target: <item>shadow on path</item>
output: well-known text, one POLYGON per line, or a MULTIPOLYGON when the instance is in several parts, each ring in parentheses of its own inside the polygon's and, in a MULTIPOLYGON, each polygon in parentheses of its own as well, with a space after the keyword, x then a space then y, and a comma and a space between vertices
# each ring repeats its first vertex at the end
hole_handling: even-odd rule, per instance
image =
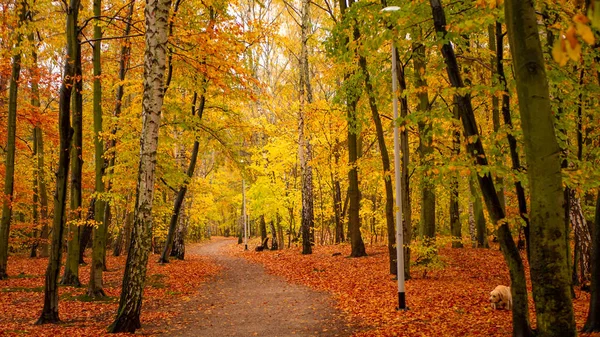
POLYGON ((222 337, 233 336, 276 336, 280 337, 293 336, 350 336, 353 330, 348 327, 339 310, 334 309, 332 301, 326 293, 315 291, 303 286, 287 283, 283 278, 267 274, 262 266, 248 262, 241 258, 231 256, 225 251, 227 246, 236 243, 235 239, 226 239, 218 238, 207 244, 189 247, 192 253, 211 257, 224 270, 203 286, 195 297, 184 305, 186 311, 181 318, 186 327, 180 330, 170 332, 164 336, 222 337))

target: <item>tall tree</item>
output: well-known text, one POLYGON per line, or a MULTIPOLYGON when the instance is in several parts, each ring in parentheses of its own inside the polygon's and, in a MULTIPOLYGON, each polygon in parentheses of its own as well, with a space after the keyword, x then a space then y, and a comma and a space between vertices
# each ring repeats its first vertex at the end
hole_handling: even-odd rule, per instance
MULTIPOLYGON (((374 90, 367 63, 366 57, 361 53, 358 54, 358 64, 361 70, 364 79, 365 91, 367 95, 368 101, 376 131, 376 135, 382 162, 385 193, 386 197, 385 210, 388 245, 389 265, 390 274, 397 275, 396 250, 395 246, 396 242, 394 215, 394 194, 391 177, 390 159, 385 140, 384 132, 374 90)), ((354 28, 358 30, 359 26, 354 28)))
MULTIPOLYGON (((174 206, 169 225, 168 232, 164 248, 159 261, 161 263, 168 263, 168 259, 173 245, 175 234, 182 207, 188 187, 189 181, 194 175, 200 144, 197 138, 195 138, 189 164, 186 173, 188 181, 185 182, 180 188, 176 196, 174 206)), ((198 121, 202 120, 206 99, 205 93, 206 89, 202 87, 202 93, 200 97, 198 105, 196 105, 198 96, 195 91, 192 102, 192 116, 198 116, 198 121)), ((207 81, 203 80, 203 86, 206 86, 207 81)))
MULTIPOLYGON (((105 171, 104 146, 101 134, 103 129, 102 110, 102 92, 101 77, 102 73, 101 56, 101 49, 102 29, 100 23, 102 4, 102 0, 93 0, 93 12, 95 17, 93 33, 94 38, 93 49, 93 98, 95 170, 95 187, 96 199, 94 205, 94 219, 95 225, 93 231, 92 254, 92 260, 90 268, 90 281, 88 284, 88 295, 92 297, 101 297, 105 295, 102 288, 102 274, 104 267, 104 259, 106 242, 106 238, 104 235, 106 224, 104 217, 106 202, 103 194, 105 190, 105 185, 103 179, 105 171)), ((129 35, 129 30, 130 22, 126 22, 125 36, 129 35)), ((135 1, 131 1, 128 14, 131 15, 135 1)), ((122 48, 126 48, 127 41, 126 40, 122 48)), ((127 19, 131 20, 130 15, 127 19)), ((121 104, 120 100, 117 104, 121 104)))
MULTIPOLYGON (((478 181, 484 197, 488 211, 494 223, 498 224, 497 234, 504 257, 508 265, 511 282, 511 291, 513 299, 513 308, 512 312, 513 322, 513 336, 531 336, 532 332, 529 323, 529 315, 525 274, 523 262, 511 234, 505 218, 505 214, 500 204, 493 180, 489 173, 484 175, 478 175, 478 181)), ((485 167, 489 165, 479 134, 469 92, 457 92, 454 96, 455 102, 457 103, 460 117, 466 138, 474 139, 467 144, 467 151, 475 158, 477 165, 485 167)), ((435 29, 443 43, 442 48, 442 53, 446 67, 446 72, 453 88, 464 88, 464 86, 454 49, 447 39, 446 20, 444 11, 440 0, 429 0, 435 29)))
POLYGON ((563 210, 564 195, 562 189, 560 150, 558 145, 554 128, 554 120, 549 95, 548 81, 545 69, 544 59, 533 1, 506 0, 505 5, 505 16, 515 73, 527 163, 527 171, 530 184, 530 253, 531 261, 530 266, 534 300, 535 300, 538 330, 539 336, 577 336, 571 296, 570 279, 567 257, 567 245, 565 223, 565 214, 563 210))
POLYGON ((56 176, 56 185, 54 197, 54 207, 51 248, 45 277, 44 298, 44 305, 41 315, 35 324, 55 323, 59 321, 58 292, 58 279, 62 257, 62 248, 66 203, 70 155, 70 147, 73 130, 71 129, 70 112, 72 91, 77 81, 74 62, 78 41, 78 20, 80 5, 80 0, 72 0, 67 4, 66 11, 67 18, 66 27, 67 54, 64 60, 63 77, 59 93, 59 158, 56 176))
POLYGON ((70 61, 74 63, 75 80, 71 100, 71 115, 73 131, 73 135, 71 147, 71 169, 70 202, 71 214, 69 224, 69 228, 67 240, 67 257, 63 277, 60 284, 69 285, 80 286, 79 275, 80 230, 79 221, 81 218, 81 209, 82 197, 81 193, 82 175, 82 168, 83 160, 82 155, 83 127, 82 122, 83 106, 82 91, 83 87, 82 82, 81 44, 78 25, 76 28, 77 32, 74 58, 70 61))
MULTIPOLYGON (((348 208, 350 241, 351 245, 351 256, 356 257, 367 256, 360 229, 360 194, 357 162, 359 155, 358 137, 360 133, 360 127, 357 112, 357 106, 360 94, 360 90, 355 86, 357 78, 356 74, 352 73, 345 73, 344 77, 346 108, 348 124, 348 154, 349 158, 348 183, 348 194, 349 204, 348 208)), ((347 2, 344 0, 339 1, 342 18, 346 20, 346 12, 349 6, 354 5, 354 0, 347 2)), ((350 43, 350 37, 345 37, 342 46, 343 50, 348 52, 348 46, 350 43)), ((352 39, 358 41, 359 33, 358 28, 354 26, 352 39)))
POLYGON ((17 103, 19 80, 21 68, 21 43, 23 39, 23 35, 19 28, 25 22, 28 9, 27 2, 23 0, 19 2, 19 15, 17 26, 17 35, 12 57, 12 66, 9 84, 7 135, 4 190, 2 198, 2 215, 0 223, 0 279, 6 279, 8 276, 7 272, 8 252, 9 235, 12 216, 12 207, 14 187, 15 158, 16 148, 15 144, 16 132, 17 103))
POLYGON ((308 34, 310 27, 310 0, 302 0, 301 17, 301 51, 299 60, 300 64, 299 89, 299 95, 300 103, 298 119, 299 141, 299 158, 301 170, 302 192, 302 210, 301 229, 303 246, 302 254, 311 254, 314 235, 314 213, 313 200, 314 196, 313 185, 313 177, 311 160, 312 158, 312 149, 309 134, 306 129, 306 121, 307 117, 306 110, 308 105, 312 103, 312 89, 310 83, 310 75, 308 59, 308 34))
POLYGON ((137 193, 132 234, 124 275, 118 313, 116 318, 109 328, 109 332, 132 332, 141 327, 140 317, 144 284, 146 275, 148 256, 152 242, 152 210, 154 190, 156 160, 161 112, 164 98, 166 58, 167 50, 169 11, 172 0, 148 0, 145 9, 145 39, 146 43, 144 59, 144 90, 142 102, 142 109, 143 123, 140 144, 140 160, 137 183, 137 193))
MULTIPOLYGON (((106 225, 110 215, 106 210, 106 201, 96 196, 96 201, 104 205, 94 206, 94 220, 96 224, 93 229, 92 260, 90 268, 90 281, 88 284, 87 294, 91 297, 102 297, 106 295, 103 289, 103 272, 105 268, 106 243, 107 235, 106 225)), ((107 145, 107 150, 114 150, 106 163, 106 158, 100 162, 105 153, 103 148, 98 146, 102 144, 99 134, 102 125, 101 112, 102 114, 101 105, 97 107, 96 102, 101 103, 101 94, 96 95, 96 90, 101 90, 101 83, 98 78, 98 83, 94 82, 94 116, 95 134, 96 132, 95 145, 96 158, 95 167, 95 184, 96 192, 100 194, 106 189, 102 180, 108 168, 114 167, 116 154, 114 152, 116 144, 116 139, 114 136, 117 132, 117 128, 115 125, 111 131, 111 138, 107 145), (101 152, 102 156, 98 157, 101 152)), ((124 94, 124 84, 129 62, 131 48, 129 39, 126 38, 121 47, 119 58, 119 73, 118 71, 119 84, 116 89, 116 100, 115 107, 113 111, 113 117, 118 118, 121 113, 124 94)), ((131 31, 133 14, 135 6, 135 0, 132 0, 129 4, 125 18, 125 23, 124 36, 129 36, 131 31)), ((100 54, 94 56, 94 71, 101 73, 100 54)), ((95 12, 101 10, 101 5, 100 0, 95 0, 94 7, 95 12)), ((94 26, 94 34, 103 35, 100 26, 94 26)), ((100 50, 100 44, 94 44, 94 53, 100 50)), ((109 180, 108 189, 110 191, 111 184, 109 180)))
MULTIPOLYGON (((418 91, 417 96, 418 100, 417 109, 419 116, 418 129, 419 127, 419 150, 421 161, 421 165, 424 170, 421 183, 421 220, 419 230, 419 235, 427 239, 431 239, 435 238, 436 229, 435 226, 435 210, 436 202, 435 187, 430 180, 429 174, 432 163, 433 148, 431 144, 433 135, 431 123, 428 116, 430 109, 430 105, 427 88, 427 83, 424 76, 426 69, 426 54, 425 45, 420 42, 416 42, 412 44, 413 56, 413 61, 415 80, 415 86, 418 91)), ((418 36, 422 36, 419 32, 418 36)))

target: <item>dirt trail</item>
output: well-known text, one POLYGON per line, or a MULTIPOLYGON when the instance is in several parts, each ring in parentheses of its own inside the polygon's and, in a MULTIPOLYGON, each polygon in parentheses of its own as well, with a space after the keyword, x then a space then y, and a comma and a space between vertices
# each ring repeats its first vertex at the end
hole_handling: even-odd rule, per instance
POLYGON ((166 336, 222 337, 233 336, 267 336, 271 337, 302 336, 349 336, 353 333, 346 325, 340 311, 333 308, 331 299, 327 294, 314 291, 306 287, 287 283, 283 278, 267 274, 262 266, 248 262, 244 259, 227 255, 226 246, 236 243, 234 239, 217 239, 210 243, 189 248, 193 253, 211 257, 215 262, 223 267, 223 271, 209 282, 202 286, 195 298, 185 304, 186 312, 181 318, 184 328, 177 331, 170 331, 166 336))

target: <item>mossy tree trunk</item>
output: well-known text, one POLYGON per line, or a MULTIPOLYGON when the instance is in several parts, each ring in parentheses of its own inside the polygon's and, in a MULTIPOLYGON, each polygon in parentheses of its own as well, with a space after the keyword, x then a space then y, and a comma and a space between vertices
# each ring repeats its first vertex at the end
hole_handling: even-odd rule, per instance
MULTIPOLYGON (((529 314, 524 266, 521 257, 505 220, 505 214, 502 208, 491 176, 488 174, 477 177, 488 211, 493 222, 498 224, 497 234, 504 257, 508 265, 511 282, 511 291, 513 299, 513 308, 512 312, 513 324, 513 336, 531 336, 532 332, 529 323, 529 314)), ((467 150, 475 158, 477 165, 488 166, 488 161, 479 134, 469 93, 461 94, 455 94, 455 99, 458 104, 459 112, 465 136, 475 140, 467 144, 467 150)), ((462 79, 454 50, 449 41, 445 40, 447 36, 445 13, 439 0, 430 0, 435 29, 439 36, 444 42, 441 49, 443 55, 449 80, 454 88, 465 88, 462 79)))
POLYGON ((415 79, 415 86, 418 90, 417 97, 418 101, 417 105, 417 109, 419 116, 418 120, 419 138, 419 150, 421 167, 423 171, 421 185, 421 218, 419 232, 420 236, 430 240, 435 238, 436 231, 435 222, 435 209, 436 203, 435 186, 431 183, 429 175, 433 164, 432 127, 429 117, 430 105, 427 88, 427 83, 424 77, 426 69, 426 52, 425 47, 421 42, 416 42, 412 44, 413 56, 413 63, 415 79))
POLYGON ((57 323, 59 319, 58 304, 59 299, 58 292, 58 280, 62 257, 63 234, 65 225, 65 215, 70 158, 70 147, 73 130, 71 128, 70 114, 72 90, 76 86, 75 65, 71 60, 75 59, 78 40, 77 36, 78 18, 80 6, 80 0, 71 0, 66 8, 67 16, 66 28, 67 54, 64 61, 63 72, 63 77, 59 93, 59 158, 56 176, 56 186, 54 196, 54 207, 52 231, 52 240, 45 278, 44 295, 44 305, 40 317, 35 324, 57 323))
POLYGON ((132 236, 125 269, 119 306, 115 320, 108 329, 111 333, 126 332, 134 333, 141 325, 140 318, 144 286, 146 277, 147 263, 152 243, 152 207, 153 203, 158 136, 165 88, 165 74, 166 62, 170 0, 148 0, 145 9, 145 40, 146 44, 144 59, 144 88, 142 102, 142 109, 143 123, 141 136, 140 161, 138 174, 137 189, 132 236))
MULTIPOLYGON (((73 135, 71 147, 71 166, 70 205, 69 228, 67 240, 67 257, 63 277, 60 284, 67 285, 80 286, 79 275, 80 227, 82 194, 81 196, 82 168, 83 163, 82 152, 83 129, 82 120, 83 106, 82 91, 83 87, 82 82, 81 49, 79 34, 77 34, 75 48, 74 62, 75 80, 71 101, 71 113, 72 117, 73 135)), ((79 31, 79 26, 75 28, 79 31)))
POLYGON ((567 257, 567 245, 565 224, 564 199, 562 184, 560 152, 554 129, 554 118, 550 102, 548 82, 545 70, 544 58, 533 0, 506 0, 505 5, 505 15, 515 73, 527 163, 527 170, 530 186, 531 209, 530 214, 530 267, 539 336, 576 336, 576 331, 571 294, 570 278, 567 257))

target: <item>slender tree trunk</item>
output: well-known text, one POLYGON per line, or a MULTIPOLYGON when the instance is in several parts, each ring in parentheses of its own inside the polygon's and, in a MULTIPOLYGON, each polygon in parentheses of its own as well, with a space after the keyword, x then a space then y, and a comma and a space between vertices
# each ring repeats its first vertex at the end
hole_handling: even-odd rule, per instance
POLYGON ((92 197, 88 206, 88 209, 86 217, 86 224, 82 227, 80 239, 79 256, 79 264, 85 264, 84 256, 85 250, 90 244, 92 238, 92 234, 93 226, 88 224, 94 220, 95 212, 95 208, 96 198, 92 197))
POLYGON ((72 125, 74 130, 71 147, 71 166, 70 203, 71 213, 69 227, 69 231, 67 241, 67 257, 63 277, 60 284, 67 285, 80 286, 79 275, 80 228, 79 221, 81 218, 81 207, 82 199, 81 192, 82 170, 83 161, 82 154, 83 127, 82 122, 83 105, 82 92, 82 87, 81 46, 78 34, 75 46, 75 55, 73 60, 75 69, 75 81, 71 101, 71 105, 72 125))
MULTIPOLYGON (((33 227, 33 240, 30 251, 30 257, 34 259, 37 255, 37 248, 39 244, 38 234, 39 230, 40 221, 39 216, 39 202, 38 179, 39 173, 36 165, 34 165, 33 172, 33 187, 32 185, 33 195, 32 201, 33 203, 32 207, 33 227)), ((35 159, 37 156, 38 142, 36 129, 34 128, 32 137, 33 141, 33 149, 32 154, 35 159)))
MULTIPOLYGON (((16 126, 18 89, 21 66, 21 54, 20 47, 23 37, 19 31, 13 52, 12 61, 12 68, 10 77, 8 106, 7 137, 5 168, 4 192, 2 198, 2 215, 0 225, 0 280, 8 277, 7 271, 8 255, 8 250, 10 227, 12 216, 12 207, 14 187, 15 157, 16 149, 15 145, 16 133, 16 126)), ((20 6, 19 17, 17 25, 17 30, 26 19, 26 14, 28 10, 26 1, 20 0, 20 6)))
MULTIPOLYGON (((103 196, 105 189, 105 185, 103 179, 107 165, 104 158, 104 145, 101 133, 103 132, 102 106, 102 88, 101 77, 102 73, 101 56, 101 46, 102 30, 99 19, 96 19, 94 27, 94 33, 93 56, 93 99, 94 133, 95 165, 95 185, 96 201, 94 204, 94 219, 95 225, 93 229, 92 256, 92 260, 90 268, 90 279, 87 292, 89 297, 101 297, 105 296, 103 289, 103 272, 106 266, 104 264, 106 252, 106 237, 105 233, 107 224, 107 220, 105 217, 105 210, 108 204, 103 196)), ((95 18, 101 18, 102 0, 93 0, 93 10, 95 18)), ((125 35, 129 34, 129 28, 134 1, 130 4, 127 20, 125 35)), ((122 52, 128 42, 127 39, 121 51, 122 52)), ((116 104, 121 105, 120 96, 116 104)))
POLYGON ((64 227, 70 155, 70 146, 73 131, 70 122, 70 108, 72 91, 76 84, 75 71, 75 64, 69 60, 74 60, 76 55, 78 18, 80 4, 79 0, 71 0, 67 8, 66 38, 67 42, 67 54, 64 61, 63 78, 59 93, 59 155, 58 170, 56 174, 56 185, 54 199, 53 228, 51 248, 45 277, 44 298, 44 305, 40 317, 35 324, 55 323, 59 321, 58 303, 59 299, 58 292, 58 280, 62 255, 62 244, 64 227))
MULTIPOLYGON (((35 248, 40 247, 39 257, 46 257, 49 255, 48 248, 48 200, 45 176, 44 171, 44 152, 43 133, 38 123, 33 130, 35 142, 34 143, 34 157, 36 161, 35 166, 35 194, 37 198, 36 204, 39 208, 38 217, 35 223, 37 228, 41 229, 38 241, 35 248)), ((37 53, 34 48, 32 55, 32 67, 30 72, 31 82, 31 104, 38 113, 41 107, 39 96, 39 77, 37 63, 37 53)), ((28 34, 29 41, 33 46, 35 42, 33 33, 28 34)))
MULTIPOLYGON (((196 138, 194 142, 191 156, 188 168, 186 173, 187 177, 187 181, 180 187, 175 200, 173 212, 171 216, 166 242, 159 261, 161 263, 169 263, 168 258, 173 245, 174 237, 180 214, 180 211, 187 191, 188 185, 194 174, 199 150, 199 142, 196 138)), ((197 97, 197 93, 194 93, 192 104, 192 116, 195 116, 198 112, 198 121, 202 120, 206 100, 205 93, 205 89, 203 88, 203 92, 200 98, 198 106, 196 106, 197 97)), ((207 81, 203 81, 205 86, 207 81)))
POLYGON ((122 332, 132 332, 141 327, 140 317, 143 291, 146 275, 148 256, 152 242, 152 206, 153 202, 158 134, 165 87, 165 70, 168 33, 169 10, 171 4, 171 0, 148 0, 145 8, 146 44, 144 60, 144 92, 142 102, 142 109, 143 123, 141 138, 140 161, 137 186, 137 191, 132 238, 124 274, 121 295, 117 317, 108 330, 113 333, 122 332))
POLYGON ((531 211, 530 216, 530 252, 531 260, 530 267, 539 336, 576 336, 576 329, 573 311, 568 263, 564 212, 562 211, 564 199, 561 174, 560 151, 556 138, 552 111, 549 96, 549 91, 535 9, 532 1, 523 1, 507 0, 505 4, 505 15, 515 73, 527 163, 527 171, 530 184, 531 211))
POLYGON ((424 167, 421 184, 421 224, 419 230, 420 236, 430 240, 435 238, 436 229, 435 226, 435 208, 436 202, 435 187, 429 180, 429 169, 433 164, 432 129, 431 122, 424 122, 430 110, 427 88, 427 83, 424 77, 426 66, 426 61, 425 46, 419 42, 415 42, 412 47, 413 51, 413 62, 415 78, 415 86, 418 90, 417 96, 418 100, 417 109, 420 116, 418 124, 419 130, 419 151, 421 159, 421 166, 424 167))
POLYGON ((469 186, 470 188, 473 207, 474 218, 475 222, 476 244, 476 248, 489 248, 486 221, 484 213, 483 206, 478 190, 476 181, 474 177, 470 175, 469 180, 469 186))
MULTIPOLYGON (((499 81, 503 89, 503 94, 501 102, 501 109, 504 122, 507 127, 512 131, 513 125, 510 110, 510 99, 508 87, 504 70, 503 58, 504 42, 503 44, 504 35, 502 32, 502 24, 496 21, 496 51, 496 67, 499 81)), ((529 261, 529 228, 530 230, 525 191, 521 183, 518 179, 515 183, 515 187, 518 203, 519 213, 525 225, 522 228, 525 235, 527 257, 529 261)), ((507 135, 513 171, 523 171, 521 164, 517 148, 517 141, 513 134, 509 132, 507 135)))
MULTIPOLYGON (((90 268, 90 279, 87 292, 88 296, 93 297, 104 297, 105 293, 103 289, 103 271, 107 269, 105 264, 106 250, 107 232, 110 213, 110 205, 105 201, 99 201, 96 203, 102 203, 95 206, 94 217, 97 226, 94 227, 93 234, 92 260, 90 268)), ((103 191, 112 189, 110 180, 106 189, 102 181, 98 181, 98 176, 103 177, 107 171, 114 166, 116 154, 112 152, 108 161, 98 162, 98 155, 96 155, 96 190, 103 191), (98 172, 99 166, 100 165, 100 172, 98 172)), ((130 48, 130 43, 128 39, 125 39, 120 51, 119 70, 119 79, 121 83, 125 80, 129 62, 130 48)), ((124 96, 124 85, 120 83, 116 90, 116 102, 112 117, 118 118, 121 112, 123 96, 124 96)), ((129 35, 131 30, 135 1, 131 1, 127 9, 126 22, 124 33, 125 37, 129 35)), ((112 137, 107 146, 107 151, 112 150, 113 152, 116 145, 116 138, 112 137)), ((96 96, 96 90, 101 90, 101 84, 99 81, 94 88, 94 100, 101 100, 101 96, 96 96)), ((96 11, 100 9, 100 0, 95 0, 94 9, 96 11)), ((117 131, 116 125, 110 132, 113 137, 117 131)), ((95 64, 93 68, 99 67, 97 71, 101 71, 101 67, 95 64)), ((95 123, 99 131, 101 128, 101 124, 95 123)), ((99 149, 97 143, 95 143, 95 149, 98 153, 99 149)), ((97 32, 95 27, 94 33, 102 34, 101 30, 97 32)), ((95 46, 94 51, 101 49, 95 46)), ((100 57, 94 59, 100 61, 100 57)), ((101 139, 96 139, 99 143, 101 139)))
POLYGON ((271 234, 272 238, 271 239, 271 250, 278 250, 278 245, 277 232, 276 232, 274 220, 271 220, 269 223, 269 227, 271 234))
POLYGON ((189 222, 189 218, 186 214, 187 209, 191 208, 191 204, 189 207, 184 200, 184 204, 182 207, 181 215, 179 219, 179 223, 176 231, 174 236, 173 245, 170 256, 175 258, 179 260, 184 260, 185 256, 185 247, 184 240, 186 235, 189 222))
MULTIPOLYGON (((497 75, 498 77, 496 64, 497 60, 497 47, 495 25, 490 24, 488 27, 488 45, 492 55, 490 60, 491 72, 491 86, 494 87, 498 84, 497 75)), ((492 102, 492 117, 493 129, 495 133, 498 133, 500 129, 500 103, 497 95, 494 93, 491 98, 492 102)), ((505 209, 504 179, 499 175, 496 179, 495 184, 497 187, 497 191, 500 202, 502 208, 505 209)), ((501 163, 502 163, 504 158, 504 153, 501 153, 499 158, 495 159, 501 163)))
MULTIPOLYGON (((344 228, 343 224, 344 220, 344 217, 342 213, 342 207, 341 188, 339 179, 336 172, 332 172, 331 176, 333 188, 334 218, 335 222, 335 242, 336 244, 344 242, 344 228)), ((335 167, 338 167, 340 157, 339 148, 339 143, 336 138, 336 145, 334 151, 335 167)))
POLYGON ((588 333, 600 331, 600 189, 597 195, 594 226, 592 230, 591 277, 591 289, 589 310, 586 322, 582 331, 588 333))
MULTIPOLYGON (((529 323, 527 293, 523 261, 515 244, 505 219, 505 215, 499 201, 492 177, 488 175, 478 176, 479 185, 483 193, 488 211, 494 223, 499 224, 497 232, 503 254, 508 265, 511 281, 511 291, 513 299, 513 308, 512 312, 513 324, 513 336, 528 336, 532 335, 529 323)), ((461 94, 457 93, 454 98, 458 104, 461 119, 466 137, 471 137, 475 140, 467 144, 468 151, 475 158, 478 165, 488 166, 487 158, 481 141, 476 123, 469 93, 461 94)), ((449 42, 445 42, 442 46, 442 53, 446 66, 447 73, 453 88, 464 88, 463 83, 453 48, 449 42)), ((447 35, 445 13, 439 0, 430 0, 435 29, 441 39, 445 39, 447 35)))
MULTIPOLYGON (((458 172, 456 171, 450 172, 450 200, 449 204, 450 224, 452 239, 452 248, 463 248, 462 239, 462 228, 460 220, 459 199, 459 187, 458 172)), ((452 130, 452 156, 457 159, 460 154, 460 133, 459 129, 460 125, 456 125, 456 128, 452 130)), ((454 119, 459 123, 459 114, 458 107, 455 103, 453 110, 454 119)))
POLYGON ((264 249, 268 249, 268 243, 267 245, 268 239, 266 225, 266 223, 264 215, 261 215, 260 218, 260 230, 261 240, 261 244, 264 249))
POLYGON ((391 177, 390 161, 385 139, 384 132, 375 95, 371 81, 366 58, 365 56, 359 55, 358 62, 363 74, 365 88, 368 98, 369 106, 371 110, 373 121, 375 125, 376 133, 381 156, 386 199, 385 209, 387 236, 388 242, 389 268, 390 274, 397 275, 397 256, 395 247, 396 243, 394 215, 394 192, 391 177))
POLYGON ((301 52, 299 60, 300 75, 299 92, 300 107, 298 116, 299 122, 298 126, 299 134, 299 157, 302 180, 302 218, 301 222, 302 242, 302 254, 312 254, 312 244, 314 244, 314 198, 312 166, 310 162, 312 159, 312 149, 310 137, 310 133, 306 131, 306 121, 307 117, 306 110, 308 105, 312 103, 312 91, 310 83, 310 76, 308 58, 308 32, 310 28, 310 0, 302 0, 301 17, 301 52))

